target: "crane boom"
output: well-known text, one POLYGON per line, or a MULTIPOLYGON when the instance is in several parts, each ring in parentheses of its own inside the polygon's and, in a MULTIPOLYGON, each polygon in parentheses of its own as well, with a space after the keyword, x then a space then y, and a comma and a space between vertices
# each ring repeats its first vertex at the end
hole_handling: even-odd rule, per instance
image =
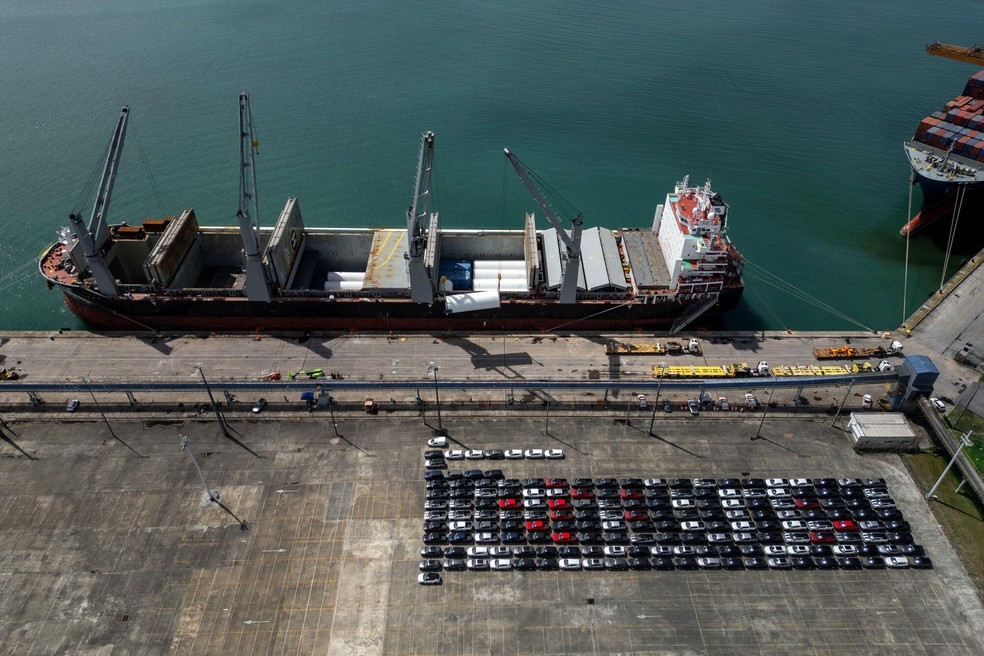
POLYGON ((984 66, 984 49, 975 44, 973 47, 964 47, 936 42, 925 47, 928 54, 938 56, 945 57, 954 60, 977 65, 984 66))
POLYGON ((512 153, 508 149, 504 149, 505 155, 513 166, 521 180, 543 211, 547 219, 556 230, 566 249, 566 258, 562 258, 563 276, 561 287, 560 301, 563 305, 576 303, 576 297, 578 277, 580 270, 581 236, 583 224, 583 214, 579 213, 572 221, 571 235, 569 235, 549 202, 538 185, 533 179, 527 166, 512 153))

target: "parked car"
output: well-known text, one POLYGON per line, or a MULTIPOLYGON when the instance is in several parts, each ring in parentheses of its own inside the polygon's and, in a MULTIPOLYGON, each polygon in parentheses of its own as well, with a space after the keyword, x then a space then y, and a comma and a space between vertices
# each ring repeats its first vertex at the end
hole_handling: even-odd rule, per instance
POLYGON ((80 405, 80 401, 77 399, 73 399, 68 401, 66 408, 66 412, 74 412, 78 409, 80 405))
POLYGON ((699 405, 697 401, 692 399, 688 399, 687 404, 688 410, 692 416, 699 416, 699 405))
POLYGON ((252 413, 257 414, 261 412, 266 408, 267 404, 267 399, 260 397, 252 407, 252 413))
POLYGON ((440 585, 442 582, 442 578, 439 573, 432 571, 424 572, 418 575, 418 583, 422 585, 440 585))

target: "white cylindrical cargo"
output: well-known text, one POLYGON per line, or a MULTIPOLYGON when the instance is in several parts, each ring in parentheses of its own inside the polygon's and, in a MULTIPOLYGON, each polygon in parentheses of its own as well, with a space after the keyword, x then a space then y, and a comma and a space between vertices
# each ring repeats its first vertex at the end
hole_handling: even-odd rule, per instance
POLYGON ((447 296, 445 299, 447 313, 451 314, 467 312, 490 309, 498 309, 500 306, 500 300, 498 292, 494 291, 483 291, 477 292, 447 296))
POLYGON ((351 272, 343 271, 332 271, 327 274, 326 281, 356 281, 360 282, 364 281, 366 273, 358 271, 351 272))
POLYGON ((526 260, 475 260, 473 263, 473 270, 476 274, 481 271, 493 271, 497 272, 514 271, 525 271, 526 267, 526 260))
POLYGON ((363 287, 363 281, 335 281, 329 280, 325 282, 324 289, 327 291, 360 291, 363 287))

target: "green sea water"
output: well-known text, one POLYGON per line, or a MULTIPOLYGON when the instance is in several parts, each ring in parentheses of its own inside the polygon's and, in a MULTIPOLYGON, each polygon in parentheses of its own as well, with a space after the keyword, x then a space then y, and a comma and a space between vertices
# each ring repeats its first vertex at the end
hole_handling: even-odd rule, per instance
MULTIPOLYGON (((133 223, 193 206, 203 224, 233 225, 238 202, 237 93, 248 88, 260 147, 258 166, 260 220, 270 226, 288 197, 298 197, 307 225, 399 226, 410 197, 420 131, 437 132, 435 196, 444 226, 521 228, 524 213, 535 206, 501 153, 508 146, 585 215, 588 225, 650 226, 655 207, 683 174, 698 183, 709 177, 731 207, 730 234, 749 261, 743 304, 726 319, 730 329, 893 329, 941 282, 945 234, 910 241, 907 299, 903 302, 906 244, 897 234, 908 213, 909 171, 901 146, 925 116, 959 93, 975 67, 925 55, 923 45, 934 40, 966 45, 981 41, 984 2, 842 1, 565 2, 204 0, 0 0, 0 330, 84 328, 66 309, 59 293, 46 290, 33 261, 73 210, 91 211, 85 189, 101 160, 122 104, 131 107, 131 123, 109 219, 133 223)), ((960 238, 950 270, 981 244, 960 238)))

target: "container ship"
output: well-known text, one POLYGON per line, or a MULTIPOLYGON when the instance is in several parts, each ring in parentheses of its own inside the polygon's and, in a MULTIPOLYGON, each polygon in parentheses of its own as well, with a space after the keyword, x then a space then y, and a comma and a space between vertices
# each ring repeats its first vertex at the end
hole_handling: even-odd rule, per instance
POLYGON ((205 227, 192 209, 160 219, 110 225, 106 220, 130 113, 125 106, 114 132, 88 225, 77 212, 39 259, 39 268, 49 287, 60 289, 71 312, 98 329, 129 331, 396 331, 501 330, 506 331, 667 329, 673 332, 737 306, 743 291, 742 257, 727 235, 728 206, 708 183, 691 187, 686 176, 656 209, 651 229, 583 228, 583 215, 561 218, 558 203, 534 172, 507 149, 504 153, 550 224, 538 230, 534 213, 526 213, 524 229, 442 229, 439 213, 429 206, 434 157, 434 134, 422 135, 414 186, 404 228, 305 227, 297 199, 289 198, 272 229, 259 226, 254 140, 247 93, 240 94, 240 205, 235 226, 205 227))
POLYGON ((925 117, 920 123, 912 139, 904 144, 905 151, 923 195, 923 207, 900 231, 903 236, 914 235, 938 219, 970 207, 979 207, 984 199, 984 69, 969 78, 962 94, 946 103, 942 110, 925 117))

